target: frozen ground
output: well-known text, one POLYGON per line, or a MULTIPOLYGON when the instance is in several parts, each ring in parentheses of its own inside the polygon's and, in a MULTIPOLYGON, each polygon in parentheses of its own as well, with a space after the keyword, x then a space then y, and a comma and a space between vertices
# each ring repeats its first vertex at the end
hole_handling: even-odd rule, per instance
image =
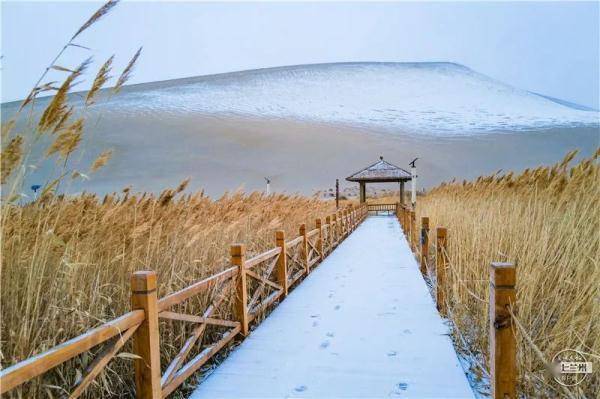
POLYGON ((417 265, 394 217, 370 217, 294 290, 205 381, 201 383, 190 398, 276 398, 299 397, 323 398, 358 397, 380 398, 395 397, 418 398, 474 398, 449 338, 447 328, 439 317, 417 265))
POLYGON ((214 115, 237 115, 348 124, 388 130, 392 133, 443 136, 469 135, 475 133, 540 129, 563 127, 599 126, 599 113, 566 102, 555 100, 513 87, 488 77, 459 64, 442 62, 438 63, 351 63, 308 65, 274 68, 184 79, 140 85, 132 88, 103 106, 117 113, 151 114, 158 112, 177 114, 204 113, 214 115))

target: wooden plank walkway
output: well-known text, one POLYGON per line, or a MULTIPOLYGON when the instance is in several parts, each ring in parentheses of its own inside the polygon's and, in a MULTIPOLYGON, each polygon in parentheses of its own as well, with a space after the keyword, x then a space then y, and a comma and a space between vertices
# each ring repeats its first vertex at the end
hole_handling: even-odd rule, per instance
POLYGON ((473 394, 448 336, 448 329, 439 316, 411 252, 395 217, 370 217, 294 290, 205 381, 198 386, 190 398, 274 398, 301 397, 324 398, 354 397, 473 398, 473 394))

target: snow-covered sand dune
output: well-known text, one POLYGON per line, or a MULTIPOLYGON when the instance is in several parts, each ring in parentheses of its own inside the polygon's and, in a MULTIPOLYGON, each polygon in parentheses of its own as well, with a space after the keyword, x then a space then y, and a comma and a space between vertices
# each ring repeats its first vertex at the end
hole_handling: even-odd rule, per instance
MULTIPOLYGON (((70 191, 84 190, 105 193, 131 185, 137 190, 159 191, 188 177, 192 178, 191 188, 204 190, 214 197, 243 185, 246 190, 264 189, 264 175, 272 178, 273 190, 306 193, 330 187, 332 183, 383 155, 392 162, 406 167, 410 160, 420 156, 420 183, 428 187, 453 178, 472 178, 499 170, 516 170, 557 162, 571 149, 580 149, 582 156, 588 156, 598 148, 599 131, 598 112, 585 110, 502 84, 462 66, 448 63, 354 63, 285 67, 149 83, 126 87, 117 95, 100 101, 86 111, 87 118, 82 165, 89 165, 104 149, 113 148, 116 154, 109 164, 93 176, 91 181, 73 181, 70 191)), ((48 180, 55 167, 53 158, 40 164, 27 180, 26 187, 48 180)), ((19 103, 2 104, 2 119, 7 120, 18 109, 19 103)), ((38 112, 48 103, 48 98, 37 101, 38 112)), ((24 120, 19 120, 15 132, 27 128, 24 120)), ((71 97, 75 105, 83 96, 76 94, 71 97)))
POLYGON ((513 87, 454 63, 338 63, 281 67, 175 80, 134 86, 102 107, 118 113, 218 114, 301 120, 369 127, 394 133, 440 135, 467 135, 487 132, 533 130, 562 127, 599 126, 599 113, 513 87))

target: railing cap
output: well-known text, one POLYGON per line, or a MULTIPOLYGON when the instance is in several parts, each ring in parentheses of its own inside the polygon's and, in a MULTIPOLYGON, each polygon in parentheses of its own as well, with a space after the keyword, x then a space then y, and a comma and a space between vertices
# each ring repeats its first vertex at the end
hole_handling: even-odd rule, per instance
POLYGON ((145 271, 138 271, 134 272, 131 276, 131 289, 134 291, 145 291, 152 290, 156 289, 157 285, 157 281, 156 272, 149 270, 145 271))
POLYGON ((514 287, 516 283, 516 268, 513 263, 501 262, 492 262, 490 266, 490 281, 493 286, 497 287, 501 286, 506 287, 514 287))
POLYGON ((245 250, 245 245, 243 244, 235 244, 231 246, 230 251, 231 256, 240 256, 244 254, 245 250))

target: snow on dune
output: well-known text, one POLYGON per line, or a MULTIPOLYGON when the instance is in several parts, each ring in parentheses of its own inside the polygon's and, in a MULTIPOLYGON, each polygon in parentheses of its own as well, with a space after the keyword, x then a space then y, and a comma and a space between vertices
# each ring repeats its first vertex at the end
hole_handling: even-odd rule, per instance
POLYGON ((561 102, 504 84, 461 65, 450 63, 341 63, 273 68, 216 75, 139 85, 131 88, 105 105, 120 112, 229 114, 273 118, 288 118, 321 122, 350 124, 398 133, 449 135, 460 135, 498 131, 532 130, 561 127, 599 126, 599 112, 575 108, 561 102))

